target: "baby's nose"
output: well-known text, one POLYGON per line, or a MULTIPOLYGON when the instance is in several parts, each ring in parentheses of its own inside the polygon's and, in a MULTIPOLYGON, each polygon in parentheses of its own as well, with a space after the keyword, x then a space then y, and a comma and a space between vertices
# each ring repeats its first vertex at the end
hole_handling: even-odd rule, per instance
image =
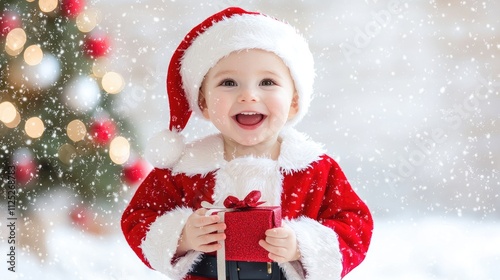
POLYGON ((242 89, 238 99, 239 102, 256 102, 258 101, 258 97, 255 91, 255 90, 248 88, 244 88, 246 89, 242 89))

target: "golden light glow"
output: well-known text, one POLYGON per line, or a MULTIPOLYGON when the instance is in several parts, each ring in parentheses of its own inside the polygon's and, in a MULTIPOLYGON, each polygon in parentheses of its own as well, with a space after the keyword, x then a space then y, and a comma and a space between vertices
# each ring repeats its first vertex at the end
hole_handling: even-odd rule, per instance
POLYGON ((128 159, 130 155, 130 145, 127 139, 121 136, 118 136, 111 141, 109 151, 109 155, 112 161, 117 164, 121 164, 125 163, 128 159))
POLYGON ((49 13, 53 11, 57 8, 58 4, 58 0, 39 0, 39 7, 42 12, 49 13))
POLYGON ((72 121, 67 125, 67 134, 70 139, 75 142, 77 142, 83 140, 86 135, 86 128, 85 124, 81 121, 77 119, 72 121))
POLYGON ((25 124, 25 131, 28 136, 32 138, 37 138, 41 137, 45 129, 43 121, 39 118, 37 117, 33 117, 29 119, 28 119, 25 124))
POLYGON ((27 64, 33 66, 38 64, 42 61, 43 57, 43 52, 39 45, 32 45, 28 47, 27 47, 24 52, 24 59, 27 64))
POLYGON ((97 77, 103 77, 107 72, 107 59, 103 57, 96 59, 93 64, 92 69, 93 74, 97 77))
POLYGON ((5 49, 6 53, 13 57, 18 55, 22 52, 23 48, 19 48, 18 50, 14 50, 10 49, 7 45, 5 45, 5 49))
POLYGON ((58 157, 60 161, 68 165, 70 165, 75 157, 77 156, 76 148, 69 144, 64 144, 59 148, 58 153, 58 157))
POLYGON ((76 24, 78 29, 82 32, 86 33, 92 31, 98 24, 100 20, 100 14, 98 10, 93 9, 89 8, 79 14, 76 19, 76 24))
POLYGON ((125 84, 123 77, 119 74, 115 72, 107 72, 103 77, 101 83, 103 88, 106 92, 110 94, 114 94, 118 93, 122 91, 124 87, 124 82, 125 84))
POLYGON ((9 128, 14 128, 18 126, 21 120, 21 116, 20 116, 19 112, 16 111, 16 116, 13 121, 9 123, 5 123, 5 127, 6 126, 9 128))
POLYGON ((8 33, 6 37, 5 49, 11 56, 12 54, 10 53, 17 53, 16 55, 20 53, 24 47, 27 38, 26 35, 25 31, 21 28, 15 28, 8 33))
POLYGON ((1 103, 0 104, 0 121, 1 121, 5 124, 10 123, 14 121, 17 113, 17 111, 15 107, 11 102, 6 101, 1 103))

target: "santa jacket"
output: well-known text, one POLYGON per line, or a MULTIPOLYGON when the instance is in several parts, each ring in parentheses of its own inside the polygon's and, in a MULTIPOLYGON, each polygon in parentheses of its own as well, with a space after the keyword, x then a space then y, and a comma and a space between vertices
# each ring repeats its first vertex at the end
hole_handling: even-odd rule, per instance
POLYGON ((270 159, 249 157, 235 159, 229 162, 224 159, 223 141, 221 135, 212 135, 188 145, 179 161, 171 168, 165 169, 155 168, 138 188, 123 215, 121 224, 124 235, 130 246, 144 263, 150 267, 167 275, 171 279, 207 279, 186 275, 200 258, 201 252, 191 251, 179 258, 174 258, 179 238, 188 217, 206 201, 220 205, 228 195, 235 195, 242 200, 251 190, 260 190, 266 205, 282 205, 283 226, 289 227, 295 232, 301 255, 301 260, 279 264, 287 279, 340 279, 355 267, 364 259, 370 243, 373 226, 372 217, 366 205, 355 193, 337 163, 324 153, 320 145, 310 140, 304 135, 292 129, 288 130, 280 135, 282 143, 279 158, 275 161, 270 159))

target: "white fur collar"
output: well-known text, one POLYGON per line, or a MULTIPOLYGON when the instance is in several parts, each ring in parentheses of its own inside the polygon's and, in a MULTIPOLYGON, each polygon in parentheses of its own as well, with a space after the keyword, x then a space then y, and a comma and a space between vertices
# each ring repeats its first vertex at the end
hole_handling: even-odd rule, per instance
MULTIPOLYGON (((183 173, 189 176, 193 176, 198 174, 205 175, 222 167, 227 165, 228 162, 224 159, 224 149, 222 136, 218 133, 193 142, 187 145, 181 157, 172 169, 174 173, 183 173)), ((311 163, 319 160, 324 151, 323 146, 311 140, 304 134, 299 132, 292 128, 287 128, 282 132, 280 136, 282 140, 280 154, 277 161, 279 168, 287 174, 307 168, 311 163)))

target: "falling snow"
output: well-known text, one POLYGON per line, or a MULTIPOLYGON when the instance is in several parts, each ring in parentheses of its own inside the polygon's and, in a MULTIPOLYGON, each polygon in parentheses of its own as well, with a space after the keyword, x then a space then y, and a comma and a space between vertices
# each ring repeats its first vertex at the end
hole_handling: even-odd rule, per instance
MULTIPOLYGON (((329 154, 338 160, 357 192, 369 205, 375 218, 374 238, 366 260, 344 279, 496 279, 500 273, 500 209, 500 134, 498 109, 500 105, 500 37, 499 1, 411 1, 401 0, 327 1, 208 1, 122 0, 114 1, 94 0, 87 2, 100 11, 100 27, 114 37, 109 65, 120 70, 126 82, 123 92, 113 100, 111 112, 129 121, 133 127, 127 133, 137 135, 137 155, 149 136, 167 127, 168 104, 165 92, 165 76, 171 54, 188 29, 210 14, 230 5, 239 5, 250 10, 259 10, 292 23, 306 36, 315 57, 316 71, 315 98, 305 119, 296 127, 324 145, 329 154)), ((19 233, 29 236, 17 250, 19 265, 16 279, 167 279, 143 265, 127 245, 119 230, 120 215, 134 191, 135 186, 106 184, 99 188, 100 180, 111 171, 101 162, 109 150, 104 149, 87 161, 69 157, 68 162, 73 166, 54 170, 54 177, 43 185, 48 191, 36 197, 30 190, 20 190, 33 207, 35 219, 25 219, 19 233), (89 196, 95 198, 90 207, 96 212, 90 216, 98 228, 81 227, 74 222, 85 217, 78 212, 73 221, 66 216, 72 207, 81 203, 82 197, 70 192, 59 193, 51 183, 82 173, 77 164, 97 167, 91 174, 85 174, 89 196)), ((55 48, 52 58, 81 57, 80 53, 67 53, 70 46, 80 47, 85 43, 82 38, 72 35, 63 48, 48 41, 40 44, 45 48, 55 48)), ((41 144, 35 140, 21 140, 22 145, 38 150, 38 158, 57 158, 61 153, 49 143, 41 144)), ((194 118, 184 132, 189 141, 214 132, 204 121, 194 118)), ((44 113, 56 119, 72 115, 56 97, 46 101, 44 113)), ((41 76, 26 72, 16 97, 25 95, 41 76)), ((5 218, 0 223, 0 253, 7 252, 5 218)), ((14 152, 10 144, 1 142, 1 161, 14 152)), ((41 18, 40 27, 48 22, 44 13, 24 14, 23 18, 41 18)), ((52 39, 66 32, 63 21, 57 21, 52 39)), ((63 130, 52 129, 48 134, 53 139, 61 139, 63 130)), ((60 67, 70 69, 76 67, 76 61, 65 61, 60 67)), ((0 279, 10 279, 11 275, 2 265, 0 279)), ((31 96, 18 99, 27 106, 35 100, 31 96)), ((0 123, 0 137, 7 137, 7 129, 0 123)), ((92 153, 89 147, 81 146, 79 152, 92 153)), ((73 105, 83 110, 84 103, 77 100, 73 105)), ((83 187, 78 181, 65 189, 83 187)), ((33 33, 43 29, 34 25, 28 32, 33 33)), ((0 208, 2 215, 7 211, 1 199, 0 208)), ((56 90, 63 93, 64 85, 58 84, 56 90)), ((88 74, 80 69, 78 75, 88 74)), ((0 65, 3 74, 6 66, 0 65)))

